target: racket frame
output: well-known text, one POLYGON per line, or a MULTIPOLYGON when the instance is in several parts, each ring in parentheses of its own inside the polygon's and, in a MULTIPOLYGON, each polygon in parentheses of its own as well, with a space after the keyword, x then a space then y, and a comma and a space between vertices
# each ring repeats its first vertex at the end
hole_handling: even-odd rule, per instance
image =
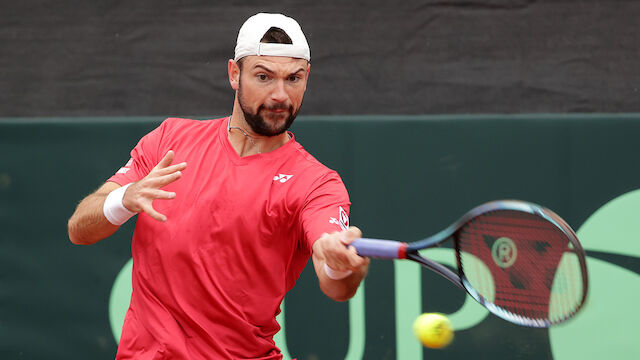
POLYGON ((408 243, 378 239, 362 238, 370 247, 358 243, 359 239, 352 243, 359 252, 363 250, 363 256, 368 256, 387 259, 408 259, 434 271, 465 291, 478 302, 498 317, 513 323, 536 328, 545 328, 566 321, 579 311, 585 303, 588 291, 588 276, 585 257, 585 252, 575 233, 565 221, 552 211, 536 204, 518 200, 499 200, 483 204, 472 209, 455 222, 443 230, 431 236, 421 240, 408 243), (493 211, 503 211, 506 210, 518 211, 532 214, 543 218, 551 223, 567 237, 578 257, 582 271, 583 296, 575 311, 565 318, 553 321, 548 319, 533 319, 514 314, 499 307, 487 300, 475 290, 463 272, 459 244, 455 234, 463 225, 482 214, 493 211), (455 248, 458 274, 438 262, 426 258, 420 255, 418 251, 441 246, 439 245, 452 238, 455 248), (384 247, 384 251, 377 251, 376 247, 384 247))

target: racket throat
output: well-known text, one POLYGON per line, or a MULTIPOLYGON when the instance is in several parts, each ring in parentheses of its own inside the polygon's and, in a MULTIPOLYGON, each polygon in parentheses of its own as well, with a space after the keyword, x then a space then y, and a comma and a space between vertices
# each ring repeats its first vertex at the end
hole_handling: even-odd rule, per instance
POLYGON ((407 259, 407 252, 408 244, 406 243, 402 243, 398 248, 398 259, 407 259))

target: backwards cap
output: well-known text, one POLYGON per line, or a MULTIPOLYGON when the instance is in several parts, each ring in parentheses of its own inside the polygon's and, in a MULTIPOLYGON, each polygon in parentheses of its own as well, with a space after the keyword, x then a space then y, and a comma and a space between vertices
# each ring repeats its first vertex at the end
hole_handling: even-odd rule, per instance
POLYGON ((246 56, 254 55, 261 56, 278 56, 298 58, 310 60, 310 50, 305 36, 296 20, 281 14, 259 13, 247 19, 240 29, 238 35, 234 60, 238 60, 246 56), (267 31, 273 27, 281 29, 292 39, 292 44, 261 43, 261 40, 267 31))

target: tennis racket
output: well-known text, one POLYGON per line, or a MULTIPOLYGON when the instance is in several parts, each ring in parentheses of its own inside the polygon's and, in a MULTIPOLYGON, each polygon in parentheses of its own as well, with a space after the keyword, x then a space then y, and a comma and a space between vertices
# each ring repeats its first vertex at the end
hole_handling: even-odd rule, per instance
POLYGON ((407 243, 389 240, 361 238, 352 243, 359 255, 385 259, 408 259, 434 271, 464 290, 492 313, 510 322, 527 327, 545 328, 565 321, 573 317, 582 307, 587 296, 588 278, 584 251, 574 232, 566 222, 549 209, 531 203, 514 200, 506 200, 486 203, 475 208, 444 230, 423 240, 407 243), (457 262, 457 273, 442 265, 420 255, 419 250, 437 247, 449 239, 453 241, 457 262))

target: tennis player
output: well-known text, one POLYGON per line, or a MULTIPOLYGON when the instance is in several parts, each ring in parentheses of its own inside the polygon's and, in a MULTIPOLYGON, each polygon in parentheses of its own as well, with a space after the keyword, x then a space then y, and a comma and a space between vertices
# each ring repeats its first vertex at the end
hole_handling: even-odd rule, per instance
POLYGON ((324 166, 308 153, 288 130, 301 106, 310 70, 310 51, 304 34, 296 20, 279 14, 260 13, 249 18, 239 30, 234 59, 228 61, 228 77, 236 99, 230 117, 205 121, 171 118, 142 138, 131 152, 131 159, 96 191, 81 201, 68 223, 69 238, 75 244, 93 244, 111 235, 133 215, 138 215, 132 242, 133 267, 131 303, 124 324, 116 359, 282 359, 273 339, 280 327, 275 319, 284 296, 294 285, 311 256, 321 290, 333 300, 344 301, 352 297, 368 269, 369 260, 358 256, 349 243, 362 235, 359 229, 349 226, 350 199, 338 174, 324 166))

